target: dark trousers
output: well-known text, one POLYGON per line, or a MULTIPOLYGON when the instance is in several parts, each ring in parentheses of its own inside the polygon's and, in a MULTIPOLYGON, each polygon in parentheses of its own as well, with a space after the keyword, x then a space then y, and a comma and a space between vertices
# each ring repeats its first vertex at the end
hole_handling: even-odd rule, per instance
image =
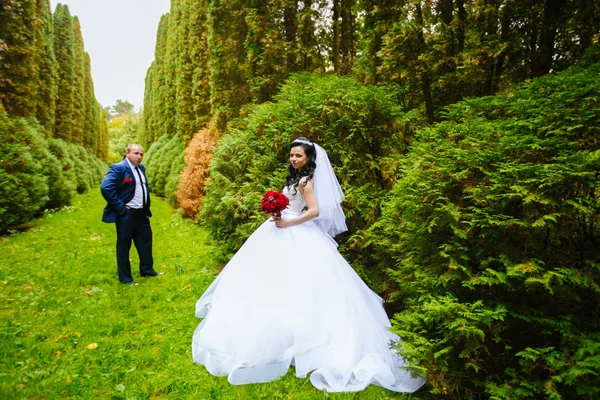
POLYGON ((152 232, 149 219, 144 209, 126 209, 123 214, 118 217, 116 222, 117 238, 116 250, 119 280, 122 282, 129 282, 133 281, 129 256, 132 240, 133 240, 139 256, 140 263, 139 267, 140 273, 143 275, 153 270, 152 243, 152 232))

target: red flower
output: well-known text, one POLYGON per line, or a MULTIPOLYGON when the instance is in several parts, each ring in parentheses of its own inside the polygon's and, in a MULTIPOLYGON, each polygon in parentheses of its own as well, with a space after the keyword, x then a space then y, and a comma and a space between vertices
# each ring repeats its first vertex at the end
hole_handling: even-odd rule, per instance
POLYGON ((285 209, 289 203, 289 199, 283 194, 279 192, 275 191, 268 191, 264 196, 261 202, 261 207, 263 211, 267 214, 275 214, 276 218, 281 218, 281 211, 285 209))
POLYGON ((126 178, 125 176, 124 183, 126 184, 130 184, 132 181, 131 177, 127 176, 126 178))

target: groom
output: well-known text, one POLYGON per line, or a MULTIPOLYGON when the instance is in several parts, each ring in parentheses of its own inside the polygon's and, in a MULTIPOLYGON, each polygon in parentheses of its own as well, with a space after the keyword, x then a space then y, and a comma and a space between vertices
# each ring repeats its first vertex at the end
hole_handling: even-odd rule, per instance
POLYGON ((138 252, 140 263, 139 268, 141 277, 155 276, 159 274, 153 268, 152 245, 152 233, 149 217, 151 216, 149 190, 144 167, 141 163, 144 152, 142 146, 135 144, 129 144, 124 161, 111 165, 100 187, 103 196, 107 202, 102 218, 102 222, 116 223, 117 239, 116 251, 119 279, 122 283, 137 285, 132 276, 129 255, 132 239, 138 252))

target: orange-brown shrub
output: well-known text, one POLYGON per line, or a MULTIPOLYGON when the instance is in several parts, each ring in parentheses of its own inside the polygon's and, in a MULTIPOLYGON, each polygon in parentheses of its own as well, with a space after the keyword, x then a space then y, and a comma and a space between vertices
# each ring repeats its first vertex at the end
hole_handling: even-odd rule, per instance
POLYGON ((181 172, 179 185, 177 195, 177 199, 184 216, 195 220, 197 215, 205 194, 205 186, 210 176, 210 163, 213 157, 213 149, 216 143, 216 135, 208 128, 204 128, 194 135, 194 136, 187 146, 185 160, 186 166, 181 172))

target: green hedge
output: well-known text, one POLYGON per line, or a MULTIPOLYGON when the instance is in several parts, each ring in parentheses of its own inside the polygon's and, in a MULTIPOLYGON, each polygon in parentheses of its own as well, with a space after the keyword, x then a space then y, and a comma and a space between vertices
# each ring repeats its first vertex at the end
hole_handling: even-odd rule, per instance
POLYGON ((538 79, 515 91, 496 96, 464 101, 446 109, 446 121, 420 132, 407 157, 401 162, 401 177, 385 201, 381 220, 368 231, 368 247, 380 269, 386 269, 398 286, 394 296, 402 310, 395 317, 394 328, 404 340, 404 352, 427 373, 435 395, 451 398, 536 399, 584 399, 600 397, 600 149, 600 63, 587 68, 574 68, 566 72, 538 79))
POLYGON ((176 208, 178 207, 177 194, 181 170, 185 167, 185 144, 177 137, 170 138, 164 134, 159 140, 152 144, 150 148, 146 153, 143 163, 145 167, 151 192, 153 194, 166 197, 169 203, 176 208))
POLYGON ((105 164, 80 146, 57 139, 46 139, 43 127, 39 125, 35 119, 11 118, 0 112, 0 233, 29 221, 44 210, 57 208, 70 204, 71 197, 77 192, 82 193, 95 186, 99 183, 106 168, 105 164))
POLYGON ((260 199, 267 190, 281 190, 287 171, 285 167, 288 157, 288 146, 293 138, 305 136, 318 143, 326 149, 346 196, 343 206, 346 212, 349 233, 339 238, 345 245, 340 248, 371 284, 376 286, 382 283, 363 263, 367 255, 355 245, 362 240, 362 230, 378 219, 380 202, 386 190, 391 188, 395 180, 398 158, 406 149, 405 133, 411 125, 409 116, 405 116, 395 101, 395 92, 382 88, 365 86, 348 77, 328 76, 313 76, 301 74, 292 76, 282 87, 274 102, 259 105, 250 110, 248 116, 230 124, 228 133, 217 144, 211 166, 211 176, 206 188, 207 193, 200 213, 200 219, 222 247, 225 259, 230 256, 266 217, 260 211, 260 199))

